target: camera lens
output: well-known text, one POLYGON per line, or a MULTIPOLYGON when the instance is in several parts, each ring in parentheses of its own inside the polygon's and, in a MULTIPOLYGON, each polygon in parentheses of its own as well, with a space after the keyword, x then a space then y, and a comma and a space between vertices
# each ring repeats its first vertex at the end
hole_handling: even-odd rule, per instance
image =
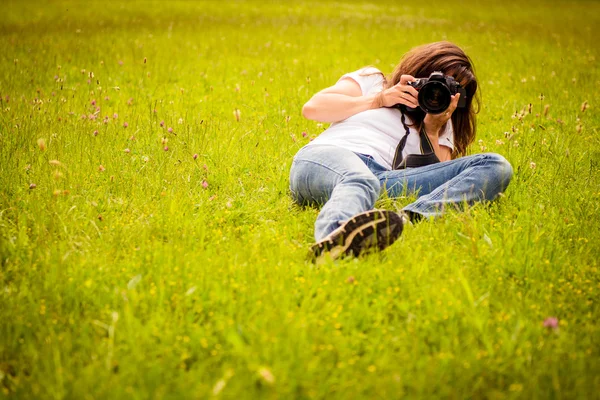
POLYGON ((419 105, 426 113, 437 114, 444 112, 449 107, 451 100, 451 95, 447 86, 440 82, 435 81, 429 82, 419 91, 418 101, 419 99, 419 105))

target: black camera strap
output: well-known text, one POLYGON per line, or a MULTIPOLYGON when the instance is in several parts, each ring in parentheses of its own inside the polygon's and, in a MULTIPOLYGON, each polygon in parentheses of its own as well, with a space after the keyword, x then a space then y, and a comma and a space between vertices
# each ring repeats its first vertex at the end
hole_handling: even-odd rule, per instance
POLYGON ((405 147, 408 136, 410 132, 405 133, 397 146, 392 165, 393 169, 415 168, 441 162, 433 150, 433 146, 423 127, 421 127, 419 135, 420 137, 420 146, 421 154, 409 154, 404 160, 402 153, 405 147))

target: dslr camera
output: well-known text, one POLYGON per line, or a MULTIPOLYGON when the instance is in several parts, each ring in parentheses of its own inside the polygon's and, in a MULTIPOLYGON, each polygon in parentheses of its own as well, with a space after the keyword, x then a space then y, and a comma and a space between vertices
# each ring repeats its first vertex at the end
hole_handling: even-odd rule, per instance
MULTIPOLYGON (((431 73, 429 78, 421 78, 407 84, 413 87, 419 92, 418 97, 419 108, 426 113, 433 114, 441 114, 448 108, 451 102, 451 96, 460 93, 460 96, 457 108, 464 108, 466 105, 466 90, 451 76, 446 76, 441 72, 437 71, 431 73)), ((407 107, 407 111, 416 111, 416 108, 407 107)))

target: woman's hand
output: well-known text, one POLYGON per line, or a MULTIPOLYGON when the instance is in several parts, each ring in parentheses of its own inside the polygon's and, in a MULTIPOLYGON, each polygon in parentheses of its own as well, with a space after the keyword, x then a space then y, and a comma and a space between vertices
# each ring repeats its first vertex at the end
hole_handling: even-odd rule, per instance
POLYGON ((460 93, 458 93, 451 97, 451 102, 449 106, 445 112, 438 114, 426 114, 424 119, 425 129, 426 133, 430 136, 439 137, 441 129, 447 122, 451 117, 457 106, 460 97, 460 93))
POLYGON ((402 75, 399 83, 389 88, 384 90, 378 94, 376 100, 378 103, 379 107, 392 107, 399 103, 409 107, 414 108, 418 107, 418 91, 407 83, 415 80, 415 78, 410 75, 402 75))

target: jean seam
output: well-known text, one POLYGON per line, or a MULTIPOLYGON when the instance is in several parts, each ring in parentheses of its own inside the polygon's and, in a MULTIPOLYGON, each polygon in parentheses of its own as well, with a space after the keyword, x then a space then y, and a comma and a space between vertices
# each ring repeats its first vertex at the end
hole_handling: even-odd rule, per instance
POLYGON ((328 166, 315 161, 302 159, 296 159, 295 158, 294 163, 301 162, 310 163, 319 166, 328 170, 334 173, 340 177, 343 177, 343 174, 341 174, 330 167, 328 166))
MULTIPOLYGON (((426 201, 435 201, 440 200, 447 191, 448 190, 444 191, 440 191, 440 193, 433 196, 429 199, 426 201)), ((459 184, 472 175, 475 171, 471 170, 466 173, 465 176, 461 177, 461 179, 456 182, 453 183, 453 186, 459 184)), ((419 207, 425 201, 419 201, 423 198, 417 200, 412 204, 419 207)), ((485 157, 483 157, 483 162, 480 166, 484 167, 487 165, 489 160, 485 157)), ((427 206, 425 210, 427 212, 431 211, 432 206, 427 206)), ((422 196, 425 197, 427 196, 422 196)))

